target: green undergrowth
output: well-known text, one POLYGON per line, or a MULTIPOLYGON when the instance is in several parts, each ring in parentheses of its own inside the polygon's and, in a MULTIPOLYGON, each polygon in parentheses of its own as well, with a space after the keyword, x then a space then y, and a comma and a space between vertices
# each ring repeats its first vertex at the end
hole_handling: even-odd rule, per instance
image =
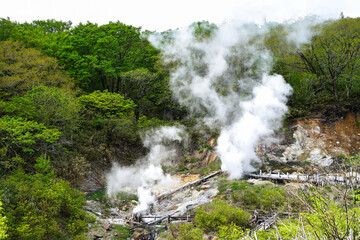
POLYGON ((286 190, 284 185, 265 184, 259 185, 253 185, 245 180, 228 180, 223 178, 219 180, 218 185, 219 194, 223 199, 228 201, 236 206, 243 208, 243 209, 263 211, 285 211, 283 212, 292 211, 298 211, 301 205, 295 197, 286 190))
POLYGON ((353 191, 339 185, 321 187, 298 184, 287 184, 277 185, 270 183, 255 185, 245 180, 231 180, 221 177, 218 181, 219 196, 212 202, 199 207, 191 212, 196 214, 193 222, 172 224, 167 231, 161 234, 159 239, 203 239, 205 236, 210 239, 217 237, 216 239, 242 239, 248 235, 248 239, 348 239, 351 228, 354 234, 359 234, 360 208, 359 202, 357 197, 358 191, 353 191), (257 226, 257 222, 251 222, 251 216, 257 209, 258 216, 268 218, 277 214, 276 228, 272 228, 268 230, 252 232, 248 229, 253 229, 257 226))
POLYGON ((85 195, 75 188, 72 188, 69 182, 57 178, 50 167, 50 159, 43 157, 39 157, 36 161, 35 167, 37 173, 27 173, 21 168, 19 168, 6 178, 0 179, 0 186, 1 200, 3 208, 2 216, 6 217, 6 226, 8 239, 84 239, 84 234, 87 230, 88 223, 92 223, 95 219, 86 213, 83 208, 86 203, 85 195))
POLYGON ((194 168, 189 171, 190 173, 194 174, 207 175, 211 173, 212 172, 217 171, 221 169, 221 162, 220 160, 216 160, 208 165, 202 166, 198 168, 194 168))
POLYGON ((276 227, 270 229, 266 231, 258 231, 257 234, 258 239, 354 239, 349 236, 359 236, 360 209, 358 204, 351 204, 351 200, 348 197, 348 191, 340 191, 339 194, 342 195, 342 199, 332 198, 323 193, 330 189, 325 190, 321 188, 313 188, 298 196, 307 205, 307 209, 299 214, 286 219, 281 220, 276 223, 276 227))
MULTIPOLYGON (((93 192, 88 194, 87 197, 88 200, 92 200, 96 201, 105 202, 109 200, 110 199, 106 194, 106 190, 98 190, 100 191, 93 192)), ((120 192, 113 198, 116 199, 124 201, 131 201, 133 200, 138 201, 137 195, 125 192, 120 192)))
POLYGON ((87 196, 87 200, 91 200, 103 202, 106 197, 106 190, 100 190, 98 191, 89 193, 87 196))
POLYGON ((117 238, 115 239, 124 240, 129 239, 131 237, 131 233, 130 228, 126 226, 118 225, 112 224, 114 225, 112 225, 114 229, 113 231, 117 234, 117 238))
MULTIPOLYGON (((105 231, 103 226, 103 222, 101 221, 97 221, 93 223, 91 223, 91 227, 90 227, 88 232, 86 232, 84 240, 85 239, 110 239, 123 240, 130 239, 131 237, 132 230, 130 226, 114 224, 111 224, 111 231, 105 231)), ((53 238, 49 238, 47 239, 51 239, 53 238)))
POLYGON ((134 194, 129 193, 125 192, 119 192, 116 196, 110 197, 106 194, 106 190, 99 190, 101 191, 94 192, 87 195, 87 200, 91 200, 95 201, 100 202, 104 210, 103 214, 107 215, 109 214, 107 210, 109 208, 116 205, 116 206, 125 211, 128 211, 132 206, 133 208, 134 202, 132 201, 138 201, 138 197, 134 194))
POLYGON ((170 225, 169 230, 163 233, 159 236, 159 239, 168 239, 173 240, 177 239, 190 240, 201 240, 205 232, 208 236, 222 236, 222 239, 230 239, 226 236, 234 235, 232 239, 237 239, 246 235, 246 229, 250 227, 249 219, 251 214, 241 209, 228 204, 221 199, 217 199, 211 203, 203 205, 196 210, 196 215, 193 223, 187 224, 181 223, 170 225))
POLYGON ((199 166, 199 162, 200 160, 195 158, 192 158, 188 159, 184 159, 185 163, 183 162, 180 163, 176 166, 171 167, 167 166, 163 166, 163 169, 165 173, 169 173, 173 175, 177 173, 178 173, 200 174, 202 176, 203 176, 207 175, 215 171, 217 171, 221 169, 221 162, 220 160, 216 160, 213 162, 207 165, 201 166, 199 166), (190 166, 187 166, 186 163, 191 163, 190 166))

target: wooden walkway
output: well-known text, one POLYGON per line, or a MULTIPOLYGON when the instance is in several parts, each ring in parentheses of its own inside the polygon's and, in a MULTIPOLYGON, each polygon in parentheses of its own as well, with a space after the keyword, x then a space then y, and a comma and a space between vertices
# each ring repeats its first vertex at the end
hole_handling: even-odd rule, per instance
POLYGON ((139 222, 143 221, 144 222, 148 225, 151 225, 158 224, 165 220, 169 223, 172 221, 183 221, 190 222, 194 220, 196 214, 177 216, 173 216, 170 214, 171 215, 163 216, 140 216, 139 222), (152 221, 148 222, 144 219, 153 219, 152 221))
POLYGON ((331 185, 340 184, 350 186, 350 185, 360 187, 360 174, 354 172, 347 174, 350 176, 346 176, 343 174, 334 175, 330 174, 320 174, 308 175, 292 174, 286 173, 286 174, 278 172, 279 173, 264 173, 263 174, 261 170, 259 173, 249 173, 245 174, 245 177, 250 178, 261 179, 273 181, 278 181, 301 182, 309 182, 314 184, 323 186, 326 185, 331 185))

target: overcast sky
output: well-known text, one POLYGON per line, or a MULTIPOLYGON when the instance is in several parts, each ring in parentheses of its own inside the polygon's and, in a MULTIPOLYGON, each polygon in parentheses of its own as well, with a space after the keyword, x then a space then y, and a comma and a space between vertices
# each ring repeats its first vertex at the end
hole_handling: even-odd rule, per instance
POLYGON ((185 26, 193 22, 204 20, 218 24, 235 19, 246 21, 254 21, 260 24, 265 19, 268 21, 281 21, 293 19, 312 14, 320 16, 324 18, 338 18, 342 11, 345 16, 356 17, 360 17, 360 0, 215 0, 98 0, 0 0, 0 17, 5 18, 9 16, 11 20, 21 22, 36 20, 54 19, 66 21, 71 20, 75 26, 81 22, 85 23, 89 21, 93 23, 105 24, 111 21, 119 21, 129 25, 140 27, 144 30, 153 30, 162 31, 185 26))

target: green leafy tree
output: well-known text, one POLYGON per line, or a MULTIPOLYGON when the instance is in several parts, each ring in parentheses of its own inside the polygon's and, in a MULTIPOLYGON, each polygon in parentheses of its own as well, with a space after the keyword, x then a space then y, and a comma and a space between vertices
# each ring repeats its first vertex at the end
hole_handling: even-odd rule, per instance
POLYGON ((2 202, 0 202, 0 239, 5 239, 8 237, 7 230, 8 232, 7 220, 6 216, 3 215, 4 211, 2 202))
POLYGON ((126 97, 130 98, 134 101, 137 106, 135 110, 136 118, 137 120, 142 115, 150 116, 154 117, 161 116, 165 108, 165 104, 171 101, 167 91, 167 83, 163 77, 153 73, 146 69, 143 68, 139 68, 134 70, 126 72, 121 75, 123 81, 123 85, 121 89, 121 93, 126 97))
POLYGON ((23 47, 19 42, 8 41, 0 42, 0 90, 9 96, 14 96, 23 95, 34 87, 40 85, 63 88, 70 91, 74 86, 74 82, 62 69, 58 64, 56 59, 44 55, 38 50, 23 47))
POLYGON ((71 29, 72 25, 70 21, 66 22, 62 21, 57 21, 53 19, 43 20, 36 20, 29 23, 22 23, 14 22, 9 19, 0 18, 0 24, 3 30, 0 34, 0 41, 9 40, 20 41, 27 47, 35 48, 41 50, 47 54, 52 53, 52 49, 58 44, 57 39, 58 35, 63 33, 71 29))
POLYGON ((104 92, 98 91, 94 91, 93 93, 79 97, 79 102, 84 105, 85 110, 85 114, 89 120, 96 115, 100 115, 106 118, 116 117, 120 117, 133 118, 134 114, 135 105, 132 100, 126 99, 121 95, 116 93, 112 93, 105 90, 104 92))
MULTIPOLYGON (((123 24, 119 22, 113 22, 100 26, 91 23, 81 24, 72 28, 71 22, 56 21, 52 19, 46 20, 39 20, 28 23, 21 24, 4 19, 4 28, 7 32, 11 28, 11 34, 4 39, 9 38, 23 42, 24 46, 36 48, 46 54, 57 58, 75 80, 77 85, 89 92, 96 90, 107 90, 111 92, 117 92, 129 97, 137 104, 136 113, 137 118, 144 114, 150 117, 169 119, 178 118, 179 112, 177 105, 171 99, 171 94, 168 88, 168 81, 169 73, 163 69, 158 68, 159 52, 146 40, 151 32, 141 33, 139 28, 123 24), (140 84, 139 90, 135 84, 140 84)), ((210 24, 199 24, 204 34, 210 28, 210 24)))
MULTIPOLYGON (((107 91, 94 91, 96 92, 79 97, 79 101, 82 107, 81 116, 82 120, 77 139, 74 143, 73 148, 86 159, 86 162, 98 169, 98 160, 113 158, 115 154, 118 159, 128 159, 130 162, 137 153, 136 151, 128 152, 129 147, 138 146, 141 144, 136 124, 134 111, 136 106, 130 99, 126 99, 121 95, 117 93, 111 93, 107 91)), ((110 162, 102 162, 106 164, 110 162)))
POLYGON ((307 73, 313 87, 315 93, 326 92, 337 100, 349 99, 353 95, 358 93, 360 89, 360 63, 359 59, 360 55, 360 19, 341 19, 326 25, 322 30, 321 35, 315 36, 310 44, 304 48, 304 50, 298 53, 302 63, 298 67, 307 73))
POLYGON ((130 141, 137 137, 136 132, 135 115, 134 111, 136 106, 131 99, 125 99, 122 95, 115 93, 111 93, 107 91, 95 91, 93 93, 79 97, 79 101, 82 105, 84 109, 82 114, 84 117, 86 122, 87 128, 90 126, 102 132, 106 142, 114 140, 118 138, 126 139, 130 141))
POLYGON ((56 239, 79 238, 86 229, 87 222, 91 220, 82 208, 85 203, 85 196, 77 190, 71 188, 68 182, 56 179, 54 174, 50 169, 50 163, 48 159, 40 157, 35 165, 37 173, 33 174, 26 174, 23 170, 19 169, 6 179, 2 180, 0 184, 0 188, 2 192, 2 199, 4 206, 4 213, 8 221, 8 234, 10 239, 56 239))
POLYGON ((45 33, 53 33, 62 32, 70 30, 72 26, 72 22, 70 21, 65 22, 63 21, 58 21, 54 19, 48 19, 46 20, 36 20, 32 22, 32 24, 38 27, 42 28, 45 33))
POLYGON ((42 153, 52 152, 57 150, 55 143, 60 139, 61 132, 56 129, 48 129, 42 124, 24 119, 19 117, 4 116, 0 118, 0 145, 1 169, 2 171, 13 168, 15 166, 26 163, 29 164, 27 160, 38 156, 42 153))
MULTIPOLYGON (((49 129, 54 129, 60 133, 59 139, 47 147, 41 148, 37 148, 36 153, 24 155, 20 158, 23 160, 28 156, 35 154, 45 153, 52 158, 52 166, 56 174, 76 185, 82 180, 88 169, 88 164, 85 158, 80 154, 75 146, 79 139, 79 129, 82 123, 80 115, 81 106, 77 99, 71 94, 61 89, 42 86, 38 86, 27 92, 26 96, 15 97, 7 101, 0 102, 0 117, 2 113, 9 117, 17 118, 21 117, 25 121, 31 121, 41 124, 49 129)), ((9 157, 10 152, 4 150, 4 154, 9 157)), ((29 137, 36 133, 31 131, 29 137)))
POLYGON ((16 23, 14 23, 8 18, 0 18, 0 41, 4 41, 9 39, 14 31, 16 27, 16 23))
POLYGON ((329 21, 313 27, 314 35, 309 43, 298 46, 293 42, 286 40, 291 32, 291 26, 283 25, 274 27, 266 37, 266 43, 268 48, 274 53, 276 61, 274 72, 281 73, 294 89, 294 93, 290 101, 290 105, 298 109, 305 108, 323 108, 323 104, 335 103, 354 102, 359 101, 360 83, 360 64, 359 60, 360 52, 360 34, 359 36, 360 23, 359 19, 344 18, 333 21, 329 21))
POLYGON ((113 22, 100 26, 89 22, 86 24, 80 24, 72 29, 58 36, 56 40, 58 44, 48 46, 51 50, 50 54, 58 58, 61 63, 65 65, 71 76, 75 78, 77 85, 88 91, 99 90, 107 90, 111 92, 117 92, 120 90, 121 80, 120 73, 142 67, 152 69, 154 64, 157 59, 157 51, 151 46, 147 40, 140 37, 140 28, 133 27, 119 22, 113 22))
POLYGON ((25 96, 21 97, 16 97, 4 103, 4 107, 3 111, 7 114, 15 115, 21 117, 36 121, 36 122, 41 123, 48 127, 54 127, 62 131, 65 135, 69 135, 75 131, 78 126, 80 119, 80 106, 76 98, 68 92, 57 88, 53 88, 42 86, 38 86, 27 92, 25 96))
POLYGON ((218 26, 216 24, 210 23, 207 21, 203 21, 199 22, 194 22, 191 26, 193 29, 193 34, 196 36, 198 40, 201 40, 206 39, 212 37, 214 33, 218 30, 218 26))

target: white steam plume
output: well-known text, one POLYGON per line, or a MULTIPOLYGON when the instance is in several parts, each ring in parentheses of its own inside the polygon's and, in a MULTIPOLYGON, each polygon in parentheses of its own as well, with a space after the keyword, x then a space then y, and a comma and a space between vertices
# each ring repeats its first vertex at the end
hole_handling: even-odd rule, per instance
POLYGON ((325 21, 321 18, 317 16, 308 16, 306 17, 297 19, 296 21, 288 22, 287 24, 283 24, 288 32, 286 36, 286 40, 290 43, 294 43, 295 44, 297 48, 299 48, 301 44, 308 43, 315 34, 319 33, 319 29, 316 30, 315 26, 325 21))
POLYGON ((287 109, 285 104, 286 100, 286 96, 290 93, 291 89, 289 85, 285 83, 282 77, 278 75, 270 76, 264 74, 261 85, 253 88, 253 99, 240 103, 243 112, 239 118, 234 120, 232 124, 222 129, 218 141, 217 151, 222 161, 222 170, 230 173, 230 178, 241 178, 244 172, 250 172, 256 170, 251 166, 251 161, 259 161, 254 150, 260 139, 273 134, 273 129, 280 127, 281 120, 287 109))
POLYGON ((165 126, 155 130, 148 131, 142 135, 142 140, 145 147, 149 149, 149 153, 138 163, 130 167, 122 167, 116 164, 112 167, 111 171, 107 176, 107 191, 108 195, 113 196, 122 191, 136 190, 139 198, 139 205, 134 209, 134 213, 140 212, 146 210, 150 204, 154 202, 155 197, 152 191, 155 185, 160 186, 164 189, 176 185, 178 181, 172 179, 170 175, 164 173, 161 167, 161 163, 176 155, 176 151, 169 146, 169 143, 176 141, 181 142, 186 140, 187 136, 182 128, 172 127, 165 126))
POLYGON ((193 114, 204 117, 206 124, 211 127, 220 127, 221 131, 218 141, 217 151, 222 161, 222 170, 229 172, 231 178, 240 178, 244 171, 252 171, 251 161, 259 161, 254 150, 260 139, 271 135, 276 128, 280 127, 282 118, 287 111, 286 103, 287 97, 291 92, 291 88, 280 75, 269 75, 272 65, 272 58, 270 52, 266 50, 261 35, 268 30, 264 27, 249 24, 245 25, 233 23, 227 23, 219 27, 211 37, 203 39, 193 35, 193 28, 181 29, 173 33, 171 42, 164 45, 164 39, 159 35, 152 35, 149 39, 154 46, 162 50, 165 62, 175 62, 177 66, 170 79, 170 85, 176 99, 183 105, 187 106, 193 114))

